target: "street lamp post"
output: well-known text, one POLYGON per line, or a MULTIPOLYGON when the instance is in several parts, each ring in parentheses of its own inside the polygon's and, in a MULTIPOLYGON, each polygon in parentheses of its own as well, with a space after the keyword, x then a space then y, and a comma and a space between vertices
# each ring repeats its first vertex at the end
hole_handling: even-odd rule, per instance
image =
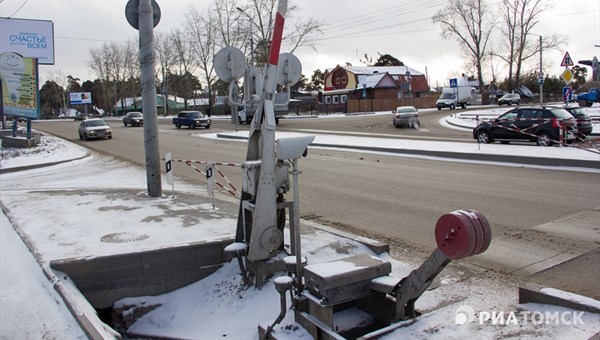
POLYGON ((543 49, 542 44, 542 35, 535 34, 533 33, 526 33, 529 35, 539 36, 539 66, 538 79, 540 98, 540 105, 544 104, 543 103, 543 85, 544 81, 543 64, 542 53, 543 49))
POLYGON ((540 105, 544 104, 543 103, 543 88, 544 76, 542 66, 542 37, 540 34, 539 39, 540 59, 540 69, 539 73, 540 79, 539 78, 540 94, 540 105))
POLYGON ((236 9, 245 15, 248 19, 248 33, 247 31, 250 41, 250 65, 248 66, 253 67, 254 65, 254 48, 253 44, 252 25, 252 19, 242 8, 238 7, 236 7, 236 9))
POLYGON ((413 101, 411 87, 411 79, 412 79, 410 71, 407 69, 405 73, 405 77, 407 84, 407 89, 409 93, 410 101, 411 105, 413 105, 413 101))

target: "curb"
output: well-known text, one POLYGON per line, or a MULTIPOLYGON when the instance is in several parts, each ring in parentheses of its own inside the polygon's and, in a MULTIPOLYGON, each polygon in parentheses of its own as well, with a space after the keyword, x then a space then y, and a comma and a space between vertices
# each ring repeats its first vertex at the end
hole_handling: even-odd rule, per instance
POLYGON ((51 162, 35 164, 25 166, 6 168, 0 168, 0 174, 5 174, 15 172, 35 169, 42 168, 48 166, 52 166, 69 162, 78 160, 83 159, 91 155, 91 151, 88 149, 84 155, 76 158, 68 159, 60 161, 51 162))
MULTIPOLYGON (((596 169, 600 169, 600 162, 596 161, 588 160, 561 159, 528 157, 509 155, 493 155, 466 153, 460 153, 444 151, 435 151, 408 149, 400 149, 380 147, 352 146, 333 144, 310 143, 310 146, 315 147, 335 148, 342 149, 381 152, 396 154, 421 155, 425 156, 452 159, 509 163, 515 163, 544 166, 578 167, 596 169)), ((247 137, 232 136, 217 133, 217 138, 240 140, 247 140, 247 137)))
POLYGON ((555 290, 565 297, 548 294, 547 292, 550 288, 540 285, 531 283, 527 283, 523 287, 519 287, 519 303, 531 303, 548 304, 586 312, 596 313, 600 313, 600 302, 596 300, 583 296, 558 290, 555 290), (581 299, 589 300, 592 303, 586 303, 581 299))
POLYGON ((0 208, 10 222, 13 228, 32 255, 42 271, 57 293, 58 293, 66 307, 77 323, 89 339, 98 340, 104 339, 100 331, 95 326, 95 324, 92 320, 102 323, 96 314, 91 316, 87 313, 79 306, 78 299, 72 296, 68 289, 52 270, 42 263, 36 249, 30 241, 26 234, 23 233, 7 208, 1 201, 0 204, 0 208))

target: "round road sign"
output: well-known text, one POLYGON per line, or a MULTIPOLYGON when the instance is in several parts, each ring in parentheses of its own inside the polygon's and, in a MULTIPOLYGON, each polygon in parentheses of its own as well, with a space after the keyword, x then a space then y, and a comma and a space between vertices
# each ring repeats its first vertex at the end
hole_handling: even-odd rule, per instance
MULTIPOLYGON (((131 26, 137 30, 139 30, 139 19, 138 14, 139 0, 129 0, 126 5, 125 11, 125 15, 128 22, 131 26)), ((161 13, 160 8, 155 0, 151 0, 151 4, 153 12, 153 27, 157 26, 159 22, 161 17, 161 13)))

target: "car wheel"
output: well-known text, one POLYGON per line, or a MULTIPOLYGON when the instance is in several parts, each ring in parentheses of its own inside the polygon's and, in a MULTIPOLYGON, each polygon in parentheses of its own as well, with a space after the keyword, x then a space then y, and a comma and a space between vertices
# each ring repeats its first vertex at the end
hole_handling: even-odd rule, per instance
POLYGON ((107 139, 112 139, 112 135, 107 137, 109 138, 107 139))
POLYGON ((539 134, 537 138, 537 145, 540 146, 545 147, 554 145, 551 137, 549 133, 545 132, 543 132, 539 134))
POLYGON ((441 107, 436 108, 439 110, 441 110, 441 107))
POLYGON ((493 140, 491 136, 488 131, 482 130, 478 132, 478 142, 487 144, 492 142, 493 140))
POLYGON ((82 140, 83 138, 82 134, 81 133, 80 131, 79 134, 79 139, 82 140))
POLYGON ((516 105, 520 105, 521 103, 522 102, 518 101, 517 100, 516 105))
POLYGON ((450 107, 451 110, 454 110, 455 109, 455 105, 453 104, 451 104, 450 107))
POLYGON ((127 127, 127 123, 125 122, 123 122, 124 126, 127 127))
POLYGON ((211 125, 206 125, 205 129, 206 127, 206 129, 210 129, 211 125))
POLYGON ((176 128, 179 129, 181 128, 181 125, 180 124, 176 124, 176 128))
POLYGON ((84 133, 83 136, 83 140, 88 140, 88 138, 87 133, 84 133))
POLYGON ((196 125, 195 124, 191 124, 190 127, 190 129, 196 129, 196 125))
POLYGON ((588 104, 586 100, 582 100, 578 102, 579 106, 581 107, 585 107, 589 106, 586 104, 588 104))

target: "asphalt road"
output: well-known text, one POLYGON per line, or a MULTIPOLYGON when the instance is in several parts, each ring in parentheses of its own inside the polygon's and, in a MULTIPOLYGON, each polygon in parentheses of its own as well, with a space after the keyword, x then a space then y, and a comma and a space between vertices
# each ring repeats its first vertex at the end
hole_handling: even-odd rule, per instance
MULTIPOLYGON (((389 243, 394 255, 409 256, 419 261, 435 249, 434 228, 439 217, 456 209, 474 209, 483 213, 491 223, 494 239, 501 247, 491 249, 488 257, 469 260, 474 264, 502 272, 529 275, 534 271, 521 270, 530 265, 527 258, 548 249, 556 249, 560 253, 589 248, 592 244, 584 240, 571 243, 566 247, 561 236, 540 238, 536 227, 600 207, 600 175, 596 173, 477 164, 378 155, 310 148, 307 158, 300 159, 300 205, 301 217, 389 243), (516 259, 510 255, 512 248, 521 259, 516 259)), ((373 115, 346 118, 281 120, 278 131, 333 131, 337 133, 384 136, 391 138, 415 138, 460 141, 474 144, 469 131, 452 130, 441 126, 436 122, 449 111, 421 113, 422 128, 418 130, 393 128, 391 116, 373 115)), ((245 158, 246 144, 237 141, 200 138, 191 134, 211 133, 234 130, 234 126, 227 121, 216 121, 210 130, 175 129, 168 121, 160 121, 159 126, 160 153, 172 152, 175 159, 208 160, 222 162, 241 163, 245 158)), ((80 141, 77 135, 77 123, 72 121, 57 122, 36 122, 34 128, 45 131, 100 152, 106 153, 144 165, 145 161, 143 143, 143 128, 124 127, 120 121, 110 121, 114 136, 112 140, 80 141)), ((184 164, 177 164, 174 169, 176 175, 203 183, 204 178, 184 164)), ((240 189, 241 176, 238 168, 220 167, 226 176, 240 189)))

